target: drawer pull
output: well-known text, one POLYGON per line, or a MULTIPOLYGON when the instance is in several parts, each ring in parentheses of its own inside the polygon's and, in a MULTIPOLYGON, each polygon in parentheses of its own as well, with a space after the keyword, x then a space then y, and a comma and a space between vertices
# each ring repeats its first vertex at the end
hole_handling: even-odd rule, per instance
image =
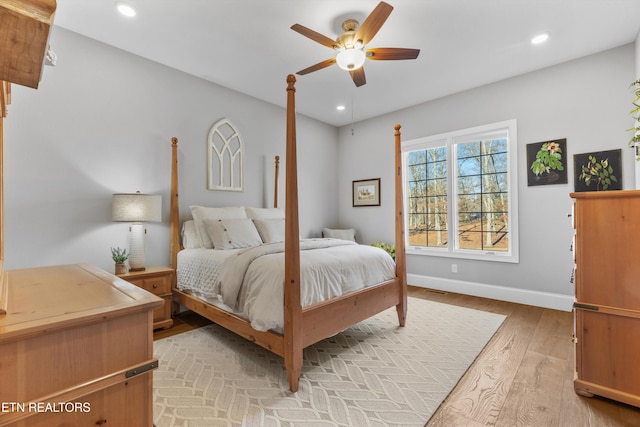
POLYGON ((158 286, 157 284, 153 284, 152 286, 155 290, 156 288, 157 290, 158 286))
POLYGON ((576 302, 573 304, 574 308, 580 309, 584 309, 589 310, 596 311, 600 310, 598 306, 586 304, 576 302))

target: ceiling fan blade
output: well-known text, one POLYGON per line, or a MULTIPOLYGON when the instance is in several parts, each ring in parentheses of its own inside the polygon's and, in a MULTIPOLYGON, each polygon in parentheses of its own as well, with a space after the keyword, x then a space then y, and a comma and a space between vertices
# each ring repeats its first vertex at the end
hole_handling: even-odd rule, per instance
POLYGON ((336 62, 336 58, 333 58, 326 60, 316 64, 297 72, 298 75, 303 75, 322 69, 332 65, 336 62))
POLYGON ((293 30, 308 38, 321 44, 332 49, 339 45, 337 45, 336 41, 315 31, 303 26, 299 24, 295 24, 290 28, 293 30))
POLYGON ((380 29, 391 13, 394 7, 384 2, 380 2, 358 29, 356 35, 355 40, 362 40, 363 45, 367 45, 380 29))
POLYGON ((357 69, 349 72, 356 87, 359 87, 365 84, 366 84, 366 80, 365 76, 364 67, 361 67, 357 69))
POLYGON ((367 59, 374 60, 397 60, 416 59, 420 53, 420 49, 398 48, 372 48, 365 51, 367 59))

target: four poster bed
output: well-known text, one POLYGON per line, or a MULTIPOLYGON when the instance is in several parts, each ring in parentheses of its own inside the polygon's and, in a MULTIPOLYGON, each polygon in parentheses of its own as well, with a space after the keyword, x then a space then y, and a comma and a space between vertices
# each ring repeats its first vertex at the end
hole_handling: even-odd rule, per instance
MULTIPOLYGON (((175 306, 180 305, 199 314, 284 358, 290 391, 298 391, 304 348, 339 332, 395 305, 400 326, 404 326, 407 312, 407 297, 405 264, 400 142, 400 125, 395 125, 395 198, 396 208, 395 217, 396 261, 394 265, 387 253, 370 246, 329 239, 299 240, 295 99, 295 76, 289 75, 287 79, 286 178, 283 243, 269 243, 256 247, 227 251, 208 251, 204 249, 185 250, 180 243, 181 229, 178 200, 178 167, 177 138, 172 139, 170 259, 172 267, 177 269, 178 282, 172 289, 175 306), (237 303, 231 302, 229 295, 239 291, 226 289, 224 284, 214 292, 225 294, 221 299, 226 305, 203 299, 179 284, 189 251, 204 254, 212 253, 216 256, 227 252, 234 260, 249 256, 251 260, 268 252, 263 258, 271 258, 271 265, 277 264, 280 272, 276 277, 277 285, 265 285, 261 281, 267 274, 262 270, 253 271, 251 277, 239 280, 239 286, 249 288, 256 282, 260 282, 253 290, 274 287, 277 296, 284 294, 283 303, 276 315, 282 319, 282 323, 272 324, 253 320, 247 310, 241 313, 237 303), (356 286, 352 283, 334 294, 320 297, 319 302, 309 301, 308 294, 313 292, 307 290, 309 276, 314 275, 319 282, 330 282, 334 272, 320 269, 308 274, 309 256, 325 245, 330 247, 318 250, 334 253, 328 257, 337 259, 341 275, 347 264, 363 271, 366 277, 354 279, 352 275, 335 279, 338 287, 349 281, 360 280, 371 282, 356 286), (282 255, 278 258, 274 248, 283 245, 284 267, 282 271, 282 255), (345 261, 346 251, 365 251, 355 253, 350 261, 345 261), (382 265, 380 274, 376 274, 378 262, 382 265), (256 250, 262 253, 254 256, 249 253, 256 250), (301 270, 306 282, 301 283, 301 270), (375 251, 383 252, 384 259, 375 251)), ((258 298, 253 294, 242 298, 253 301, 258 298)), ((276 158, 276 192, 277 188, 278 158, 276 158)), ((231 227, 232 221, 225 221, 224 227, 231 227)), ((207 222, 207 226, 218 226, 207 222)))

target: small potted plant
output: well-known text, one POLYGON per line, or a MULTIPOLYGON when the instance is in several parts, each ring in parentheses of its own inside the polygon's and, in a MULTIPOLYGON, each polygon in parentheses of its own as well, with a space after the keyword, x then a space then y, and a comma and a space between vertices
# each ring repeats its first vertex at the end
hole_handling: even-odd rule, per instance
POLYGON ((111 248, 112 259, 114 260, 115 264, 115 275, 119 275, 127 273, 127 268, 125 262, 128 258, 128 254, 126 253, 126 249, 121 249, 118 247, 116 248, 111 248))

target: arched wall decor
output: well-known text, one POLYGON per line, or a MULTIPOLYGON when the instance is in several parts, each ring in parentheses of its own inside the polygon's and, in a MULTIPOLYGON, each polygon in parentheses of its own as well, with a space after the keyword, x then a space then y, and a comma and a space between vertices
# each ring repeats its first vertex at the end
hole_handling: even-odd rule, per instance
POLYGON ((224 118, 215 123, 210 130, 207 138, 208 154, 207 189, 212 190, 235 191, 244 191, 244 143, 240 134, 232 123, 228 119, 224 118))

